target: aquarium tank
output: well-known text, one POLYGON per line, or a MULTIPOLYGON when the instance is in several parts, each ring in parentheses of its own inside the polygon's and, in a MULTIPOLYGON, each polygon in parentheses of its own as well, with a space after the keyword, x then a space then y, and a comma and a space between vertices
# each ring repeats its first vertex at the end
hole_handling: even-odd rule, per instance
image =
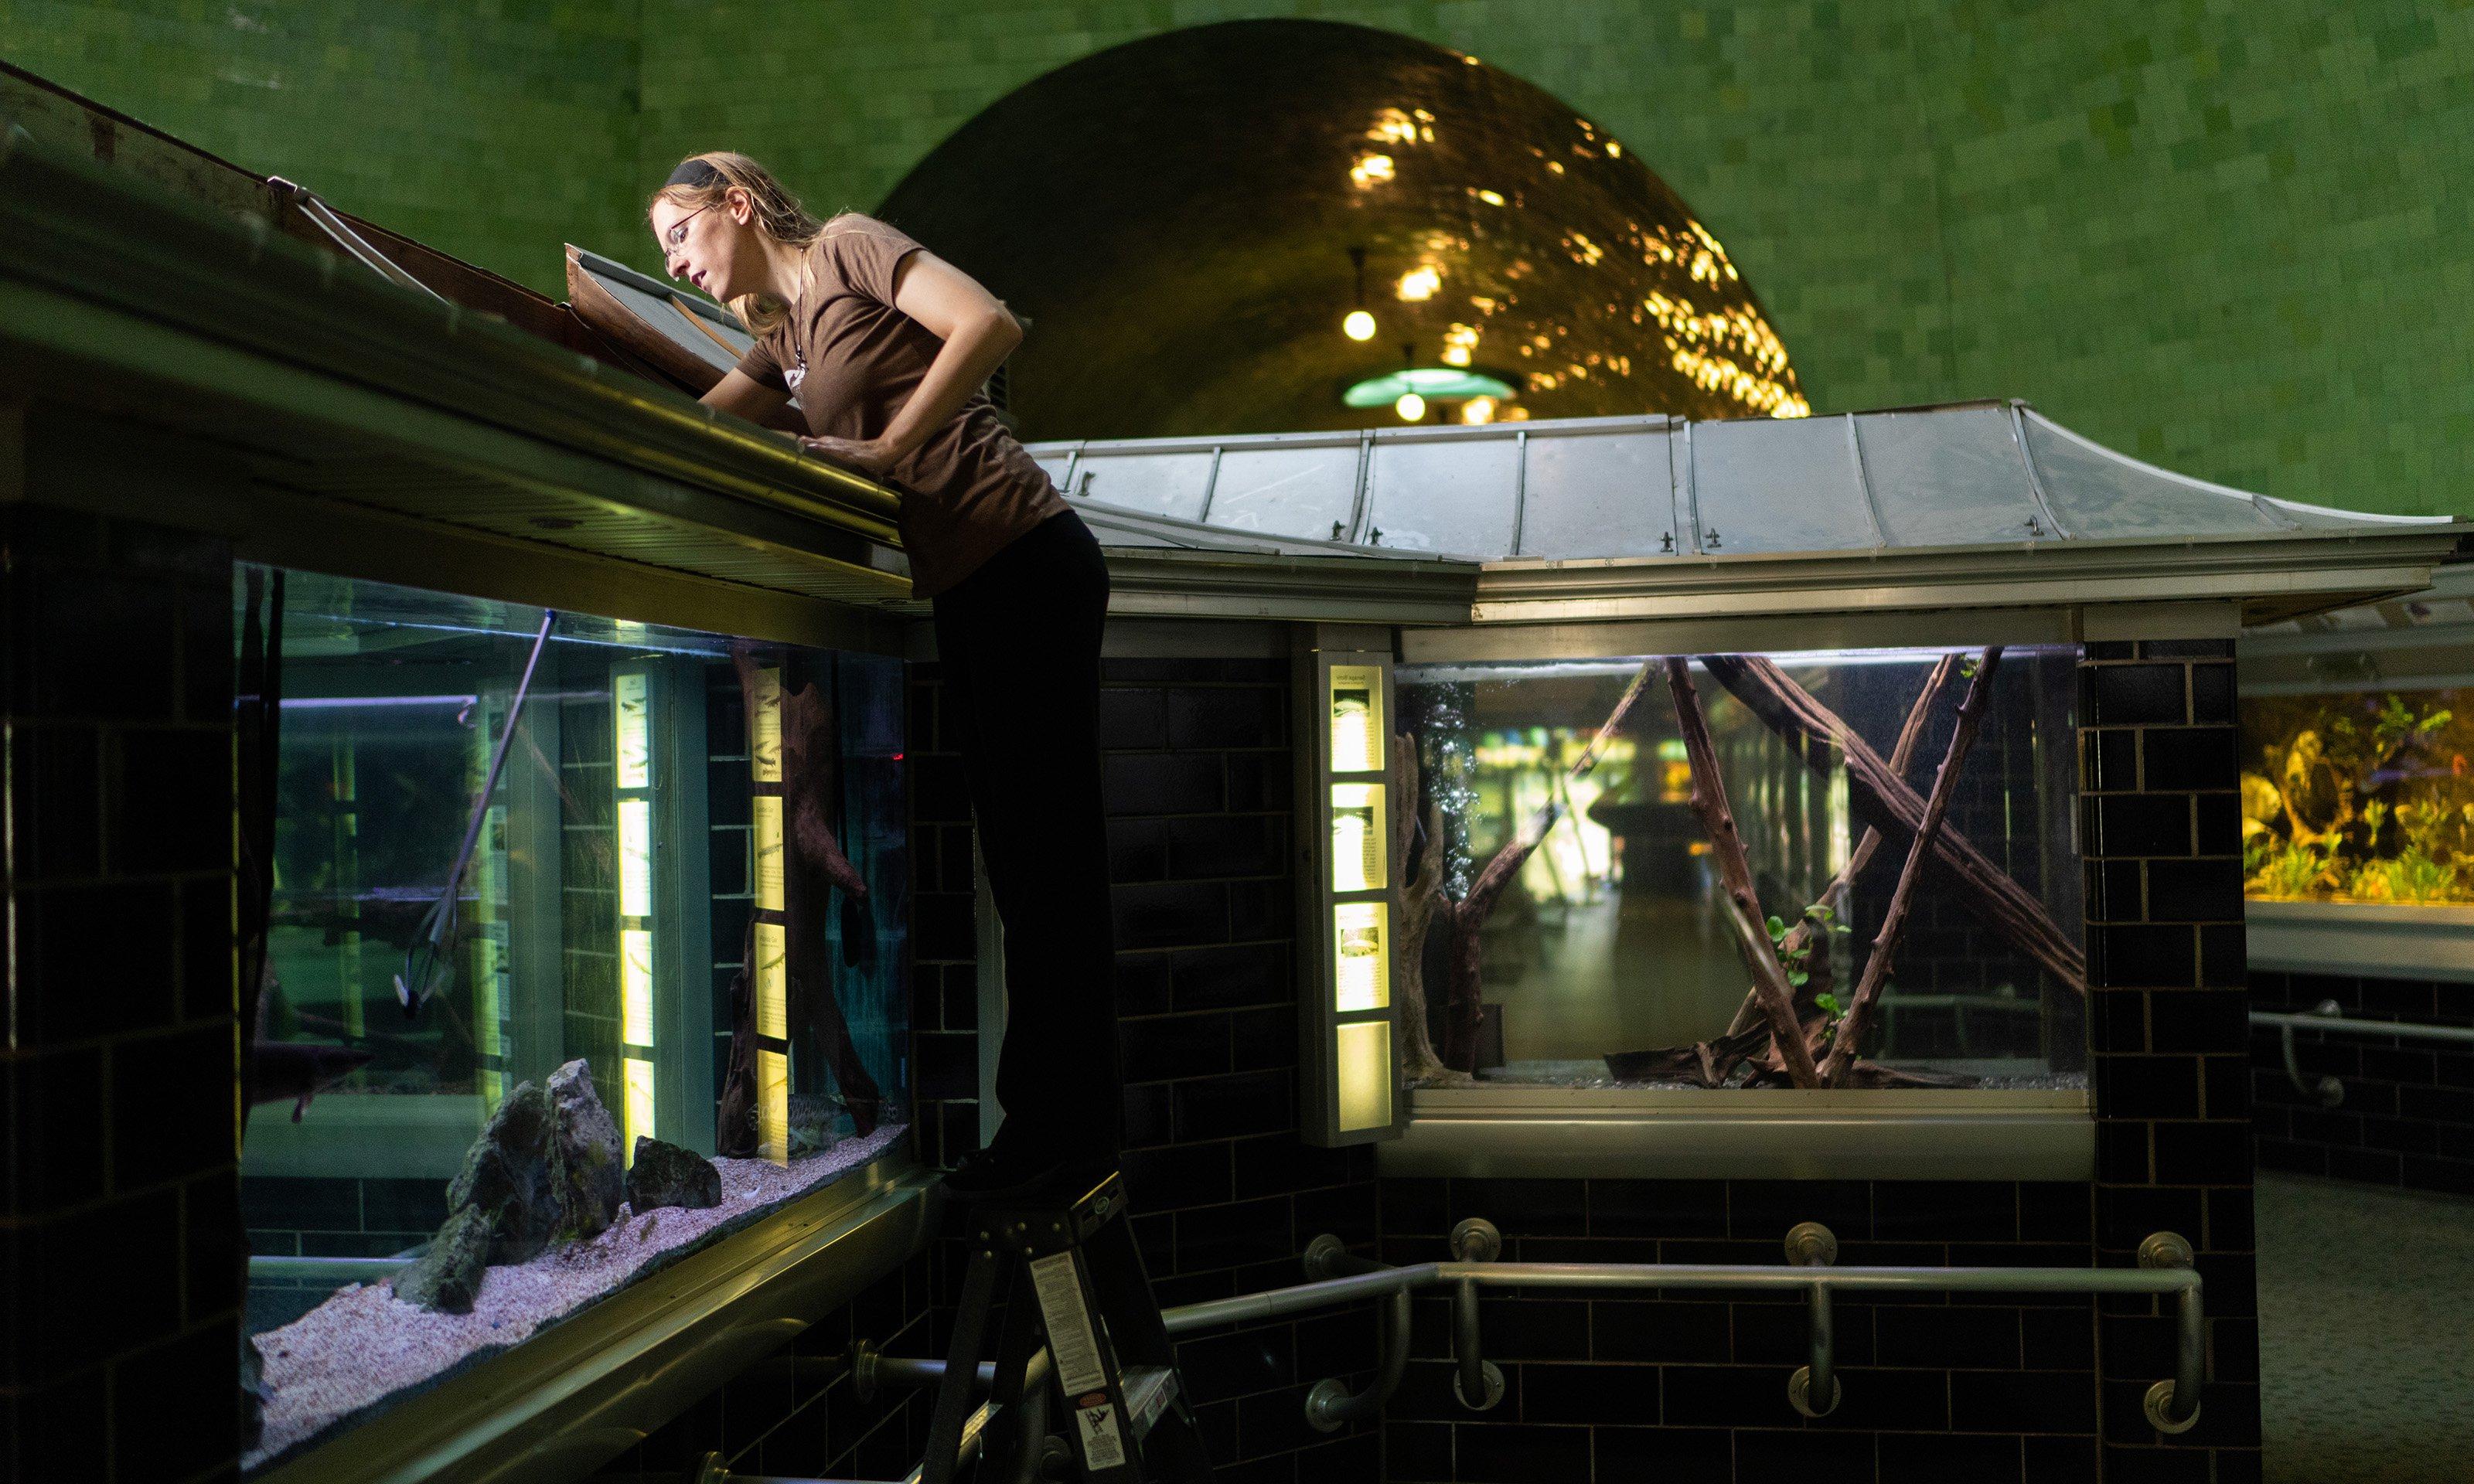
POLYGON ((246 693, 255 638, 273 693, 272 846, 241 1173, 252 1269, 246 1322, 262 1370, 263 1429, 254 1467, 366 1418, 399 1395, 515 1344, 632 1281, 902 1145, 910 1113, 905 1048, 907 882, 901 662, 302 573, 246 567, 236 583, 246 693))
POLYGON ((1400 665, 1395 673, 1399 730, 1389 778, 1415 818, 1395 821, 1403 943, 1393 969, 1403 1078, 1411 1085, 1673 1088, 2083 1088, 2087 1018, 2075 801, 2074 646, 1992 650, 1885 650, 1400 665), (1920 827, 1931 842, 1907 870, 1920 827))
POLYGON ((2370 687, 2306 693, 2244 694, 2237 706, 2243 764, 2241 791, 2246 897, 2260 900, 2433 905, 2474 905, 2474 780, 2467 762, 2474 750, 2474 692, 2448 688, 2370 687))

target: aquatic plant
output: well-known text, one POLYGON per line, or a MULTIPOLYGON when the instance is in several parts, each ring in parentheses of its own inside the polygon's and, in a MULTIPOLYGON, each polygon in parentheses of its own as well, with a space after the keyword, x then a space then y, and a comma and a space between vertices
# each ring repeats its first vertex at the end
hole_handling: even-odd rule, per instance
POLYGON ((2279 898, 2305 897, 2321 885, 2330 869, 2333 848, 2316 842, 2289 843, 2270 850, 2251 883, 2257 895, 2279 898))
POLYGON ((2454 894, 2460 874, 2458 865, 2439 863, 2418 846, 2409 848, 2395 858, 2366 862, 2353 877, 2350 894, 2367 899, 2413 903, 2426 903, 2443 899, 2454 894))
MULTIPOLYGON (((1809 981, 1808 958, 1811 950, 1812 935, 1803 935, 1791 944, 1789 940, 1795 935, 1795 925, 1775 915, 1766 918, 1765 928, 1790 987, 1800 989, 1809 981)), ((1834 911, 1823 902, 1806 907, 1800 916, 1822 933, 1847 934, 1852 930, 1836 921, 1834 911)), ((1816 1003, 1829 996, 1816 996, 1816 1003)))
MULTIPOLYGON (((2454 716, 2446 706, 2416 710, 2390 692, 2365 721, 2340 713, 2317 727, 2302 727, 2283 744, 2266 749, 2269 784, 2277 794, 2276 813, 2294 843, 2311 843, 2346 836, 2356 823, 2367 823, 2368 834, 2362 845, 2371 849, 2389 807, 2376 799, 2364 803, 2365 796, 2399 780, 2398 764, 2410 754, 2431 743, 2454 716)), ((2246 786, 2244 802, 2246 815, 2265 824, 2268 817, 2251 811, 2267 802, 2246 786)))
POLYGON ((2405 749, 2425 740, 2453 718, 2453 711, 2444 707, 2417 712, 2392 692, 2388 694, 2367 728, 2358 725, 2353 718, 2341 715, 2329 722, 2327 754, 2331 760, 2353 774, 2358 782, 2384 767, 2405 749))
POLYGON ((1824 1012, 1823 1035, 1833 1035, 1838 1023, 1843 1017, 1844 1007, 1835 994, 1827 992, 1814 995, 1814 1004, 1824 1012))
POLYGON ((2400 903, 2474 902, 2474 704, 2469 691, 2375 691, 2287 697, 2244 697, 2242 707, 2246 757, 2237 798, 2246 892, 2252 896, 2400 903))

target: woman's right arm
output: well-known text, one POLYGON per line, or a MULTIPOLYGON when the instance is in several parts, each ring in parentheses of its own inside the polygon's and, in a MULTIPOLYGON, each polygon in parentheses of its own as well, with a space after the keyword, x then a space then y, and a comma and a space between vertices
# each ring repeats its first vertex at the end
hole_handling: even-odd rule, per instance
POLYGON ((765 426, 784 426, 777 417, 787 406, 790 397, 787 392, 768 387, 735 368, 724 373, 720 380, 699 399, 703 404, 765 426))

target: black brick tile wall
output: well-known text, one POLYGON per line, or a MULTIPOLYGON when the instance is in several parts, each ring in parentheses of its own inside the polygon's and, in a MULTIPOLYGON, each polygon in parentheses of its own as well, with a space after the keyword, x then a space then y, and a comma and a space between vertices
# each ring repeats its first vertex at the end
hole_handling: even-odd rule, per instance
POLYGON ((5 751, 5 904, 0 904, 0 1141, 7 1145, 5 1190, 0 1190, 0 1477, 178 1480, 228 1474, 238 1455, 236 1366, 241 1311, 231 940, 231 593, 229 551, 214 540, 21 504, 0 504, 0 751, 5 751))
POLYGON ((979 1144, 979 1080, 976 887, 970 809, 959 755, 943 735, 940 724, 941 690, 934 664, 910 665, 908 728, 904 744, 911 783, 913 907, 911 1027, 918 1149, 924 1161, 943 1168, 979 1144))
MULTIPOLYGON (((1288 664, 1283 660, 1117 660, 1104 666, 1104 733, 1120 970, 1121 1050, 1128 1081, 1126 1178, 1148 1264, 1163 1305, 1189 1303, 1298 1281, 1302 1247, 1326 1230, 1370 1252, 1376 1233, 1371 1151, 1311 1149, 1298 1137, 1296 968, 1293 962, 1288 664)), ((1249 1480, 1374 1479, 1380 1440, 1370 1426, 1326 1436, 1305 1424, 1302 1400, 1314 1381, 1338 1374, 1360 1383, 1374 1362, 1371 1314, 1360 1308, 1215 1332, 1178 1346, 1204 1435, 1225 1476, 1249 1480)))
MULTIPOLYGON (((2276 1027, 2252 1031, 2250 1077, 2258 1161, 2266 1168, 2461 1195, 2474 1195, 2474 1046, 2358 1033, 2296 1032, 2296 1059, 2307 1083, 2334 1075, 2344 1089, 2342 1100, 2331 1108, 2292 1084, 2276 1027)), ((2460 1026, 2474 1025, 2474 987, 2426 981, 2257 971, 2250 976, 2252 1009, 2296 1014, 2334 998, 2347 1017, 2460 1026)))
POLYGON ((2105 1478, 2214 1481, 2259 1478, 2259 1413, 2248 1131, 2251 1116, 2233 728, 2233 648, 2229 640, 2090 643, 2080 671, 2080 714, 2094 1081, 2099 1128, 2096 1247, 2099 1264, 2128 1266, 2147 1233, 2169 1228, 2192 1241, 2204 1278, 2212 1370, 2197 1428, 2166 1438, 2146 1425, 2139 1402, 2148 1384, 2171 1369, 2170 1317, 2158 1301, 2106 1300, 2098 1332, 2105 1478))

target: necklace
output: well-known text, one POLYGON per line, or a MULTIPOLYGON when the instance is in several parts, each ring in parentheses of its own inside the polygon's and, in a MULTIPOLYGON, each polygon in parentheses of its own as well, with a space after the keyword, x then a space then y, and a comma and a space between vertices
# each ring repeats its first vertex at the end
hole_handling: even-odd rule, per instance
POLYGON ((795 322, 786 328, 786 335, 793 354, 795 366, 786 373, 785 379, 791 394, 795 396, 803 384, 807 370, 804 348, 795 322))

